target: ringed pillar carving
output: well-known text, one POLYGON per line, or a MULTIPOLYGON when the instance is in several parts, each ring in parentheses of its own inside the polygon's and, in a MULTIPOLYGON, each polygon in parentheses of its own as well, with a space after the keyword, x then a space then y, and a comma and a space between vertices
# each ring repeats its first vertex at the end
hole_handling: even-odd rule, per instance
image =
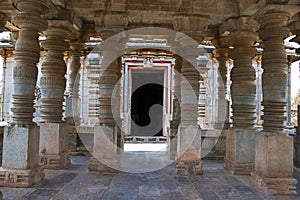
POLYGON ((198 124, 198 111, 199 89, 199 84, 200 74, 196 68, 187 61, 183 60, 181 72, 184 77, 181 82, 181 123, 179 127, 178 137, 177 158, 176 167, 176 171, 178 175, 185 175, 194 174, 199 175, 203 174, 202 168, 201 151, 201 132, 200 128, 198 124), (186 144, 191 144, 188 148, 186 144))
POLYGON ((85 47, 82 43, 78 42, 72 42, 70 45, 71 50, 70 53, 71 57, 71 61, 69 65, 70 72, 69 73, 69 80, 68 85, 66 103, 65 118, 67 125, 68 123, 69 141, 69 149, 72 151, 76 151, 76 149, 78 141, 78 134, 76 130, 76 125, 79 125, 80 121, 80 107, 79 86, 80 76, 81 58, 82 54, 81 50, 85 47))
POLYGON ((255 141, 256 131, 254 127, 256 116, 256 87, 255 82, 256 76, 254 67, 252 65, 252 58, 256 55, 256 50, 253 46, 254 42, 258 40, 258 36, 255 32, 258 28, 258 24, 254 21, 250 21, 249 17, 242 17, 238 19, 231 19, 227 21, 227 25, 231 25, 235 28, 231 31, 229 26, 231 32, 228 38, 229 45, 235 47, 229 51, 229 56, 234 60, 234 66, 231 72, 231 81, 232 79, 231 92, 232 99, 233 127, 227 132, 226 139, 226 147, 225 168, 232 172, 233 174, 250 175, 254 169, 255 153, 255 141))
POLYGON ((15 47, 14 56, 15 54, 15 65, 13 69, 13 74, 14 86, 12 98, 13 98, 12 115, 12 124, 5 128, 4 136, 3 159, 2 168, 0 168, 0 186, 15 187, 28 187, 42 179, 44 175, 42 171, 42 167, 38 165, 39 159, 38 147, 39 145, 39 127, 32 121, 34 109, 35 89, 38 71, 36 65, 39 61, 40 49, 38 38, 39 36, 38 32, 45 30, 47 27, 47 21, 42 19, 41 15, 45 13, 48 9, 46 0, 30 0, 28 1, 16 0, 12 2, 14 7, 18 9, 18 13, 12 17, 12 22, 20 28, 19 35, 15 47))
POLYGON ((112 55, 105 55, 104 53, 103 57, 108 56, 108 58, 103 58, 100 69, 100 78, 99 82, 100 94, 99 103, 100 107, 99 112, 99 124, 96 124, 94 128, 94 137, 93 158, 91 158, 89 165, 89 170, 92 171, 108 172, 110 171, 115 172, 114 165, 117 169, 119 164, 117 156, 117 149, 118 135, 120 135, 120 130, 116 124, 115 120, 113 116, 112 107, 112 97, 113 91, 117 83, 119 76, 119 63, 117 59, 108 65, 110 66, 105 69, 107 65, 106 60, 107 62, 112 55))
POLYGON ((292 178, 293 172, 293 138, 283 132, 287 118, 286 115, 286 108, 287 104, 286 99, 286 90, 288 67, 287 56, 285 50, 283 39, 288 35, 289 29, 285 26, 291 15, 290 13, 283 10, 270 9, 265 11, 257 17, 262 27, 259 32, 261 39, 262 37, 264 47, 262 64, 264 72, 263 75, 263 104, 264 108, 263 125, 264 130, 257 135, 256 141, 255 172, 252 174, 256 181, 267 193, 276 194, 296 194, 296 180, 292 178))
POLYGON ((42 42, 42 44, 46 51, 45 59, 42 65, 41 71, 42 73, 40 82, 41 94, 41 110, 40 135, 41 138, 40 143, 40 164, 49 169, 57 169, 66 167, 70 162, 68 156, 68 133, 67 125, 63 120, 63 109, 64 93, 66 85, 66 81, 65 77, 66 71, 66 66, 63 53, 68 49, 69 45, 65 40, 71 32, 71 24, 65 21, 51 20, 49 22, 49 27, 47 31, 45 31, 46 40, 42 42))

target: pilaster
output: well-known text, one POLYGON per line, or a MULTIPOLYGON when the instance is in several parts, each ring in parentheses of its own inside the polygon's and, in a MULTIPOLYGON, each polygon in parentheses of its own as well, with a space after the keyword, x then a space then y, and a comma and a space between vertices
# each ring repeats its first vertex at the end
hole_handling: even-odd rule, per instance
POLYGON ((38 32, 47 29, 47 22, 41 17, 48 9, 46 0, 32 0, 28 1, 20 0, 13 0, 12 3, 14 7, 18 9, 18 13, 12 17, 12 22, 20 28, 19 36, 15 45, 15 65, 13 69, 13 74, 14 86, 12 98, 13 105, 11 111, 13 112, 12 117, 13 123, 6 127, 4 133, 3 159, 2 168, 0 168, 0 186, 17 187, 28 187, 42 179, 44 175, 42 171, 42 167, 38 165, 39 157, 38 149, 39 143, 39 129, 32 120, 34 109, 33 105, 35 97, 35 89, 37 78, 37 69, 36 65, 39 60, 40 52, 40 48, 38 38, 38 32))

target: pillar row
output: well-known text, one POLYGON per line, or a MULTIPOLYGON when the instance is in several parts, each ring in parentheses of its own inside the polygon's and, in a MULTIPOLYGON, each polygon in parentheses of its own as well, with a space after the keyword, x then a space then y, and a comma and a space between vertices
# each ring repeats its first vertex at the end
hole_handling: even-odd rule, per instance
POLYGON ((261 25, 261 28, 259 34, 263 42, 263 46, 262 65, 264 70, 262 84, 263 82, 263 107, 264 105, 263 127, 264 131, 259 133, 256 138, 255 171, 253 175, 258 184, 268 193, 275 194, 296 194, 296 180, 292 178, 293 172, 293 138, 283 132, 285 126, 286 116, 286 108, 287 104, 286 97, 288 66, 287 57, 283 40, 289 32, 289 29, 285 26, 291 15, 292 14, 279 8, 266 10, 257 17, 261 25))
POLYGON ((0 186, 19 187, 28 187, 37 182, 43 177, 42 167, 38 165, 39 161, 39 127, 32 121, 34 109, 33 105, 35 97, 35 89, 38 71, 36 65, 39 60, 40 53, 39 36, 38 32, 45 30, 48 22, 41 18, 41 15, 45 13, 48 9, 46 0, 32 0, 28 1, 22 0, 13 0, 12 3, 15 8, 18 9, 18 13, 12 17, 13 23, 20 28, 19 36, 15 45, 15 65, 13 69, 13 86, 14 86, 12 98, 13 105, 11 111, 13 112, 12 117, 12 124, 5 128, 4 136, 3 157, 2 167, 0 170, 0 186))
POLYGON ((42 73, 40 81, 41 95, 41 111, 40 134, 41 139, 40 144, 40 164, 44 166, 45 168, 56 169, 62 168, 66 166, 70 163, 68 156, 68 132, 67 126, 62 119, 63 113, 64 92, 66 87, 66 81, 65 77, 66 71, 66 66, 63 53, 68 49, 69 45, 65 40, 71 32, 71 25, 65 21, 49 20, 49 27, 47 31, 45 31, 46 40, 42 42, 42 45, 46 51, 45 59, 42 65, 41 71, 42 73))

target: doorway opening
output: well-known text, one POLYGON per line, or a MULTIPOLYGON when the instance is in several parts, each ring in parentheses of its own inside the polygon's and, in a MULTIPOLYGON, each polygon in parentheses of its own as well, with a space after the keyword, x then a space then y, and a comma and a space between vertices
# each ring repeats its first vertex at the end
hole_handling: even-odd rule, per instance
POLYGON ((131 136, 148 137, 152 137, 163 136, 163 123, 164 91, 164 70, 132 70, 132 81, 131 104, 131 136))

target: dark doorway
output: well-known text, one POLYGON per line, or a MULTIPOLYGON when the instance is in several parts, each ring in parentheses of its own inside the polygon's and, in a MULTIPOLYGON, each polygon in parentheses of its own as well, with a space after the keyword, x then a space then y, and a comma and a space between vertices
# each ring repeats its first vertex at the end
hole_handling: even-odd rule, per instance
POLYGON ((162 124, 163 122, 163 105, 164 97, 163 99, 164 91, 164 70, 133 70, 132 75, 132 85, 131 108, 131 117, 132 121, 131 128, 131 136, 163 136, 163 128, 162 124))

